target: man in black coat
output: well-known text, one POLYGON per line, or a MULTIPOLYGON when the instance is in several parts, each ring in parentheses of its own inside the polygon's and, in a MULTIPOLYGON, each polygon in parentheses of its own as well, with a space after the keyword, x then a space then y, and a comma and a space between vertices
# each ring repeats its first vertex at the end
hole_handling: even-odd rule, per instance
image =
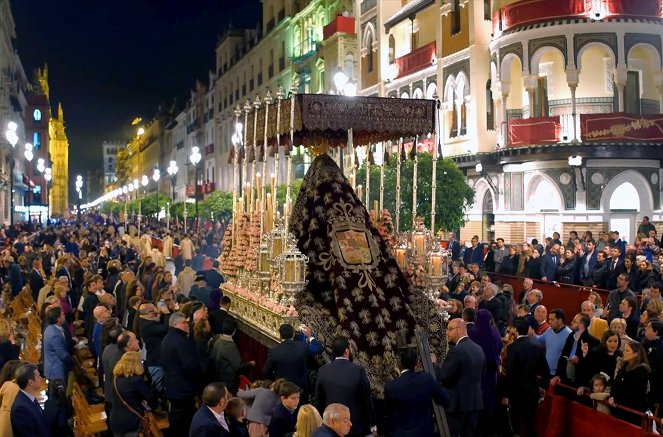
POLYGON ((219 271, 219 267, 220 265, 218 260, 213 260, 213 268, 208 270, 204 270, 207 286, 210 289, 220 288, 221 284, 225 282, 225 278, 219 271))
POLYGON ((411 347, 400 351, 400 358, 402 371, 400 376, 394 380, 387 383, 384 388, 386 415, 392 419, 392 431, 394 435, 401 437, 433 437, 432 402, 434 401, 446 407, 449 398, 432 375, 428 373, 415 371, 418 360, 417 351, 411 347))
POLYGON ((621 256, 621 248, 618 246, 614 246, 609 248, 610 254, 610 258, 606 262, 608 265, 608 274, 605 286, 606 289, 611 290, 615 289, 618 285, 617 280, 620 274, 625 272, 624 262, 621 256))
POLYGON ((213 382, 205 387, 202 397, 203 403, 192 419, 190 428, 181 436, 188 435, 191 437, 230 437, 229 424, 229 418, 225 415, 224 410, 227 404, 228 394, 225 384, 221 382, 213 382))
POLYGON ((587 344, 589 351, 600 344, 599 340, 589 334, 588 330, 591 320, 586 314, 578 313, 574 318, 570 326, 572 330, 567 339, 564 346, 556 368, 556 375, 553 379, 553 383, 560 382, 571 385, 578 386, 588 384, 592 375, 584 375, 577 372, 578 364, 584 360, 582 350, 583 344, 587 344))
POLYGON ((166 378, 166 394, 171 406, 169 417, 170 427, 168 432, 178 436, 185 435, 189 430, 195 410, 195 397, 199 392, 199 382, 203 373, 198 361, 198 356, 194 341, 188 337, 189 325, 184 314, 177 312, 170 315, 168 332, 161 343, 161 362, 166 378))
POLYGON ((512 422, 515 434, 522 435, 520 431, 521 423, 525 428, 525 437, 536 437, 536 414, 539 401, 550 379, 550 371, 543 350, 529 339, 528 332, 530 325, 526 318, 518 318, 513 322, 518 332, 518 337, 507 350, 506 368, 506 393, 508 397, 503 400, 503 404, 511 406, 512 422))
MULTIPOLYGON (((230 297, 223 295, 220 300, 220 306, 219 308, 209 312, 209 321, 213 334, 221 334, 223 327, 223 323, 226 318, 233 318, 233 316, 229 314, 229 310, 231 305, 231 301, 230 297)), ((235 341, 237 340, 235 337, 235 341)))
POLYGON ((461 319, 452 319, 447 327, 449 341, 455 345, 449 349, 445 360, 440 367, 436 368, 437 379, 446 390, 450 398, 446 413, 451 437, 461 436, 466 437, 474 437, 478 435, 477 424, 479 412, 484 408, 481 390, 481 377, 485 370, 485 356, 482 348, 471 340, 468 336, 465 322, 461 319))
POLYGON ((369 434, 377 435, 376 423, 369 380, 364 369, 359 365, 351 362, 353 356, 348 338, 339 335, 333 340, 332 351, 335 357, 334 361, 320 368, 315 389, 316 405, 319 411, 324 411, 327 405, 334 403, 341 403, 350 409, 352 419, 352 427, 348 436, 364 437, 369 434))
POLYGON ((44 413, 36 399, 41 390, 41 377, 36 365, 32 364, 23 364, 15 372, 16 382, 20 389, 12 405, 10 415, 12 428, 14 436, 19 437, 47 437, 51 436, 44 413))
POLYGON ((307 343, 303 341, 295 341, 294 336, 295 332, 293 326, 289 324, 282 324, 279 329, 280 336, 283 341, 278 345, 270 349, 263 370, 263 374, 265 378, 275 380, 279 378, 284 378, 294 383, 302 389, 302 404, 308 403, 307 396, 309 392, 307 361, 308 351, 307 343))

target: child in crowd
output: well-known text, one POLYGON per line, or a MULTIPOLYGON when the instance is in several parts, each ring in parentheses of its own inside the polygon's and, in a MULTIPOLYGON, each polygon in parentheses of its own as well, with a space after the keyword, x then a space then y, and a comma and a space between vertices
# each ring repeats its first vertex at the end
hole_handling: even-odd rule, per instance
POLYGON ((238 437, 249 437, 248 422, 245 418, 245 403, 241 398, 233 397, 228 402, 224 411, 230 429, 231 435, 238 437))
POLYGON ((597 410, 606 414, 611 414, 610 408, 606 401, 607 401, 610 396, 610 391, 608 384, 609 376, 603 373, 600 373, 593 376, 590 382, 591 389, 584 387, 579 387, 576 393, 580 396, 589 393, 589 397, 594 401, 597 401, 597 410))

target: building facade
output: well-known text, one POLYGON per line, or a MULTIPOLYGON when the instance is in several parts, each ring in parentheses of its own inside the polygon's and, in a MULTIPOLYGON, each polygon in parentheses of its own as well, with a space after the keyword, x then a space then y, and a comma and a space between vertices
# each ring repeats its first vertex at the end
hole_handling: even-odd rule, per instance
POLYGON ((67 216, 69 212, 69 196, 68 192, 69 184, 69 168, 68 164, 69 148, 69 144, 65 129, 64 117, 62 105, 60 103, 58 107, 57 117, 53 116, 49 122, 49 146, 52 165, 52 179, 50 192, 50 212, 51 216, 67 216))
POLYGON ((103 168, 104 176, 103 181, 104 191, 112 189, 116 187, 118 179, 117 176, 117 172, 118 150, 126 146, 126 144, 120 141, 104 141, 102 145, 103 163, 103 168))

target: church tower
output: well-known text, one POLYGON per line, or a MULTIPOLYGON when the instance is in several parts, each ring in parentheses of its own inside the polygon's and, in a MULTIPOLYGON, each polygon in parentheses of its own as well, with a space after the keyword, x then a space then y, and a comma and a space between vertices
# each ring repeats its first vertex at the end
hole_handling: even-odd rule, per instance
POLYGON ((58 106, 57 117, 51 117, 49 124, 50 155, 53 164, 52 171, 53 176, 50 194, 51 215, 68 215, 68 153, 69 145, 65 130, 63 111, 61 103, 58 106))

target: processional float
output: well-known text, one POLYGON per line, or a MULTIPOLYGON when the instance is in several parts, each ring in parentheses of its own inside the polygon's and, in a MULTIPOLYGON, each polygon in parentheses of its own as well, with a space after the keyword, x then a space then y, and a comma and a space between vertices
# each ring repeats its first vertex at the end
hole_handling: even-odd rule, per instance
POLYGON ((227 279, 223 291, 233 299, 233 309, 242 320, 267 337, 276 340, 279 326, 285 322, 304 323, 314 329, 319 340, 328 346, 335 335, 345 335, 351 339, 356 357, 366 369, 376 395, 381 396, 384 383, 398 375, 397 347, 414 342, 417 326, 425 332, 431 349, 442 359, 446 353, 447 308, 439 306, 437 299, 448 274, 450 257, 435 233, 436 187, 436 164, 440 155, 437 127, 439 101, 296 93, 292 88, 288 97, 281 87, 277 92, 238 106, 235 111, 235 130, 229 162, 234 165, 232 222, 225 234, 221 266, 227 279), (417 214, 417 146, 422 138, 433 138, 432 217, 428 227, 417 214), (414 166, 412 185, 412 223, 401 223, 401 161, 409 154, 414 166), (294 153, 303 147, 312 160, 296 199, 291 191, 294 153), (379 149, 384 155, 380 168, 379 200, 371 206, 370 168, 375 165, 374 155, 379 149), (390 152, 396 152, 396 193, 384 192, 384 167, 390 163, 390 152), (285 159, 285 199, 280 206, 277 190, 278 173, 282 166, 281 159, 285 159), (384 194, 396 197, 395 221, 384 207, 384 194), (361 164, 358 151, 366 170, 365 186, 357 185, 357 170, 361 164), (268 156, 274 164, 268 179, 268 156), (351 167, 344 172, 340 168, 349 161, 351 167))

